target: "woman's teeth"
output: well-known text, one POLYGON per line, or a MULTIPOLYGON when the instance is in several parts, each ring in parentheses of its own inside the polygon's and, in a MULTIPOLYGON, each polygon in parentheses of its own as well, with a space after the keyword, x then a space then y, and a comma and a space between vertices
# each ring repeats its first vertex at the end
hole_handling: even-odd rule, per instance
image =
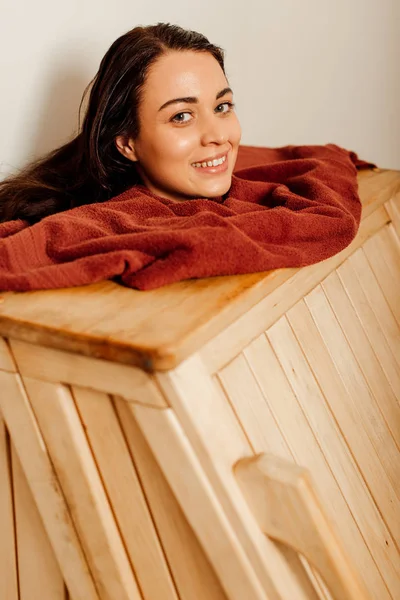
POLYGON ((226 159, 226 155, 219 159, 215 159, 212 161, 193 163, 192 167, 193 166, 197 168, 214 167, 218 166, 224 163, 226 159))

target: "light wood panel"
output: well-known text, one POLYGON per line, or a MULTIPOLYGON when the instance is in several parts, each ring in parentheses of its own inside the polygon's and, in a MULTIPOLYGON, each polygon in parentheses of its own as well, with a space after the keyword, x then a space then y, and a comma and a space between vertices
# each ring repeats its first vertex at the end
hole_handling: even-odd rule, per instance
POLYGON ((358 278, 358 274, 349 261, 347 261, 340 266, 337 272, 341 282, 355 310, 365 332, 368 338, 369 343, 376 356, 383 371, 392 389, 397 401, 400 399, 400 366, 397 362, 378 320, 367 298, 358 278))
POLYGON ((81 422, 69 390, 64 386, 24 377, 23 380, 29 397, 67 501, 84 550, 91 568, 102 600, 142 600, 141 596, 107 498, 81 422))
MULTIPOLYGON (((376 410, 381 413, 384 418, 387 429, 392 435, 393 441, 389 435, 385 445, 392 449, 392 456, 398 455, 400 446, 400 393, 397 398, 382 368, 381 363, 374 351, 375 338, 371 344, 353 307, 345 292, 337 273, 333 273, 322 282, 322 288, 328 300, 343 331, 370 390, 372 392, 371 403, 376 406, 376 410)), ((396 472, 394 476, 397 484, 400 472, 396 472)))
POLYGON ((234 414, 226 400, 212 381, 198 356, 194 356, 172 372, 156 374, 162 390, 167 394, 173 408, 199 460, 225 514, 265 591, 272 598, 277 597, 277 592, 284 600, 317 598, 316 593, 297 554, 291 550, 273 542, 263 534, 254 518, 233 474, 233 467, 239 459, 254 454, 234 414))
MULTIPOLYGON (((320 449, 314 448, 315 455, 322 451, 330 471, 321 476, 314 455, 305 456, 307 440, 302 431, 296 437, 295 432, 298 427, 295 417, 288 417, 285 410, 286 398, 283 407, 279 402, 279 398, 267 391, 269 400, 274 403, 275 413, 280 415, 280 424, 285 419, 292 422, 292 427, 287 429, 288 439, 297 440, 297 451, 304 455, 303 461, 310 469, 320 492, 327 501, 326 508, 332 507, 336 514, 331 514, 348 552, 376 598, 385 597, 386 593, 376 566, 393 593, 400 588, 400 558, 398 550, 381 516, 353 457, 353 446, 348 447, 337 419, 347 414, 346 407, 349 400, 305 303, 301 302, 288 312, 289 325, 284 318, 268 331, 270 341, 299 404, 311 428, 320 449), (333 477, 343 495, 348 507, 343 509, 343 501, 331 505, 332 486, 324 484, 325 477, 333 477), (359 529, 355 531, 350 519, 349 510, 359 529), (373 563, 367 553, 367 547, 373 558, 373 563)), ((273 366, 274 357, 264 351, 273 366)), ((260 372, 258 368, 257 377, 261 379, 260 372)))
POLYGON ((389 225, 368 241, 364 246, 364 251, 388 303, 396 319, 398 324, 400 324, 400 255, 400 246, 399 239, 392 225, 389 225))
POLYGON ((229 525, 218 501, 202 470, 194 453, 175 416, 171 410, 151 412, 136 406, 131 409, 169 482, 174 493, 182 507, 190 524, 211 560, 225 590, 231 600, 239 600, 251 593, 254 598, 264 598, 264 594, 260 587, 232 530, 229 525))
POLYGON ((394 228, 398 236, 400 236, 400 192, 398 194, 389 199, 385 204, 385 207, 391 219, 394 228))
POLYGON ((226 600, 226 596, 216 575, 186 518, 151 451, 128 405, 121 399, 115 398, 115 405, 134 461, 161 541, 165 550, 170 569, 177 587, 179 595, 182 600, 197 600, 207 594, 207 600, 226 600))
POLYGON ((325 513, 324 507, 317 493, 309 471, 289 461, 264 453, 256 457, 240 461, 235 468, 235 473, 258 521, 262 530, 270 537, 278 540, 294 548, 308 559, 321 575, 328 586, 334 600, 370 600, 370 596, 348 558, 325 513))
MULTIPOLYGON (((316 288, 305 300, 332 359, 345 391, 347 403, 335 397, 336 402, 332 409, 347 440, 375 499, 395 540, 400 541, 400 522, 398 518, 400 508, 398 483, 400 471, 399 455, 392 437, 372 396, 353 354, 321 288, 316 288)), ((329 394, 325 389, 328 382, 320 380, 320 384, 327 399, 329 394)))
POLYGON ((377 320, 398 365, 400 368, 400 328, 390 308, 367 259, 363 250, 359 249, 349 260, 350 264, 353 268, 367 300, 377 320))
POLYGON ((0 413, 0 533, 0 597, 9 600, 18 600, 18 591, 16 553, 16 549, 14 523, 13 490, 11 471, 11 454, 9 438, 1 412, 0 413))
POLYGON ((16 372, 16 367, 8 348, 5 339, 0 337, 0 370, 11 372, 16 372))
POLYGON ((64 383, 81 386, 119 395, 128 400, 160 407, 165 407, 166 403, 156 388, 149 375, 138 368, 115 364, 107 361, 93 359, 16 340, 11 340, 10 344, 21 375, 55 383, 64 383))
POLYGON ((36 504, 68 589, 75 600, 100 600, 86 563, 86 559, 82 551, 80 543, 60 486, 27 396, 18 376, 0 371, 0 388, 3 392, 0 396, 0 407, 19 459, 22 465, 36 504))
MULTIPOLYGON (((255 340, 242 354, 220 372, 219 377, 239 419, 256 453, 266 453, 294 462, 310 470, 320 496, 324 501, 324 508, 353 563, 370 590, 374 591, 377 598, 389 598, 386 587, 342 494, 321 450, 314 433, 316 427, 323 430, 324 438, 336 433, 330 422, 330 418, 322 409, 315 405, 323 401, 298 349, 294 347, 287 324, 283 318, 268 331, 277 352, 284 355, 285 375, 270 344, 264 335, 255 340), (316 415, 311 429, 302 407, 305 402, 316 415), (296 397, 287 379, 288 375, 296 380, 296 397)), ((400 577, 389 568, 394 586, 400 586, 400 577)), ((372 509, 373 523, 381 524, 379 517, 372 509)), ((375 533, 369 524, 371 540, 375 533)), ((387 560, 387 552, 383 551, 383 560, 387 560)), ((329 444, 334 444, 336 440, 331 439, 329 444)))
POLYGON ((51 600, 65 600, 65 591, 63 578, 46 533, 15 450, 12 451, 12 463, 17 541, 18 555, 18 568, 20 600, 41 600, 45 598, 51 600))
MULTIPOLYGON (((267 295, 290 279, 297 270, 282 269, 267 273, 255 273, 233 277, 218 277, 180 282, 157 290, 142 292, 125 288, 112 282, 104 282, 79 288, 22 293, 0 293, 0 335, 21 339, 41 345, 50 346, 89 356, 137 365, 146 370, 171 369, 200 348, 267 295)), ((359 192, 364 207, 363 216, 367 221, 375 210, 380 219, 386 214, 386 222, 390 219, 382 205, 400 189, 400 175, 397 171, 359 172, 359 192)), ((325 276, 339 263, 325 261, 314 268, 321 279, 321 268, 325 276)), ((360 232, 350 251, 363 242, 360 232)), ((365 229, 363 220, 361 232, 365 229)))
POLYGON ((382 207, 363 219, 356 238, 346 249, 327 260, 314 265, 297 270, 292 269, 292 276, 281 282, 278 278, 276 287, 271 287, 261 301, 249 310, 202 348, 200 354, 209 372, 214 373, 220 369, 239 353, 242 349, 262 332, 266 330, 297 302, 313 289, 317 284, 340 265, 345 259, 353 254, 365 241, 378 232, 387 224, 389 217, 385 209, 382 207))
POLYGON ((149 509, 134 466, 130 458, 128 449, 110 398, 106 394, 75 386, 72 391, 83 424, 117 522, 140 587, 145 600, 177 600, 177 596, 153 522, 149 509))

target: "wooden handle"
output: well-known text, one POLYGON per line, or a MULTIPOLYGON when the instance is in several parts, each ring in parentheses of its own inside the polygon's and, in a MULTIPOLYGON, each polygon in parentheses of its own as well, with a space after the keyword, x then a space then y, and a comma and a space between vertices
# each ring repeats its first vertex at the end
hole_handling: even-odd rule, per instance
POLYGON ((235 473, 252 510, 264 533, 270 537, 290 546, 303 555, 319 573, 326 584, 334 600, 369 600, 369 596, 351 565, 326 516, 316 492, 308 470, 277 457, 262 454, 255 457, 241 460, 235 467, 235 473))

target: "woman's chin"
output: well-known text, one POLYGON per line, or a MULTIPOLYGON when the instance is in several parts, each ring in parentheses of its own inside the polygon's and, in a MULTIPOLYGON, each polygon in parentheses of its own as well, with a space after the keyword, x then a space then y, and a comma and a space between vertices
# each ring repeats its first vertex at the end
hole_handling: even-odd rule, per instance
POLYGON ((224 195, 228 192, 231 186, 232 177, 231 175, 228 177, 224 177, 224 179, 220 181, 210 181, 202 185, 197 188, 198 192, 194 194, 194 197, 212 198, 216 198, 224 195))

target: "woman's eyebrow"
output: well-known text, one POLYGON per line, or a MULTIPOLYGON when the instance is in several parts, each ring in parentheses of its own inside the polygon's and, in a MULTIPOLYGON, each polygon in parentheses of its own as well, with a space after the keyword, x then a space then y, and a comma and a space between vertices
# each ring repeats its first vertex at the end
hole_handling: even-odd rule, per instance
MULTIPOLYGON (((194 104, 198 103, 198 98, 194 97, 181 97, 183 98, 178 98, 170 100, 164 103, 159 109, 159 111, 163 110, 163 109, 172 104, 179 103, 185 103, 194 104)), ((232 89, 229 87, 227 87, 222 90, 216 95, 216 100, 217 100, 229 93, 233 93, 232 89)))

